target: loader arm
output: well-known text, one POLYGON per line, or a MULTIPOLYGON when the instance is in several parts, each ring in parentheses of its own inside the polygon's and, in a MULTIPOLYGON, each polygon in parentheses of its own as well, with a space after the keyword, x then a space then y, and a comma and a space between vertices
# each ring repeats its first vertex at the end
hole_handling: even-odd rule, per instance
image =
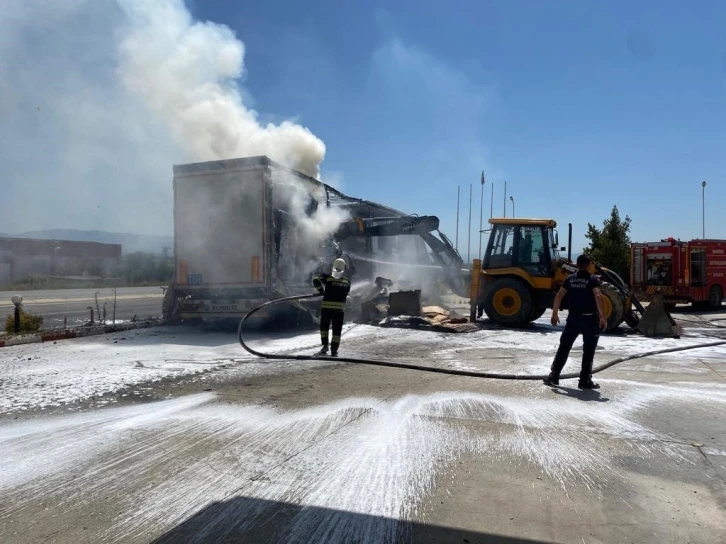
POLYGON ((614 271, 603 266, 598 263, 595 263, 595 272, 600 275, 616 287, 623 297, 630 297, 632 303, 635 308, 642 316, 645 311, 644 307, 642 305, 632 293, 622 278, 614 271))
POLYGON ((468 297, 468 283, 463 271, 464 265, 463 260, 451 242, 439 229, 439 219, 434 216, 405 216, 403 217, 359 218, 341 224, 334 236, 335 242, 340 242, 349 237, 368 237, 410 235, 419 235, 431 250, 434 260, 443 270, 448 284, 454 293, 463 297, 468 297), (438 232, 438 239, 432 232, 438 232))

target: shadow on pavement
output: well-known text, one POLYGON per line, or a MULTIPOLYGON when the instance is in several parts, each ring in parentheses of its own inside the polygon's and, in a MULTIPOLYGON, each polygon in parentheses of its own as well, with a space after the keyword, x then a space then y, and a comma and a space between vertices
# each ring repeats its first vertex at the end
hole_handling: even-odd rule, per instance
POLYGON ((237 497, 229 500, 213 503, 153 541, 152 544, 209 543, 273 543, 277 544, 296 543, 374 543, 378 544, 408 542, 418 543, 483 544, 538 544, 546 541, 522 539, 493 534, 412 522, 404 522, 394 519, 314 506, 304 506, 245 497, 237 497))
POLYGON ((553 386, 552 389, 554 393, 564 396, 584 401, 597 402, 607 402, 611 399, 602 396, 598 390, 582 390, 574 388, 570 388, 561 386, 553 386))
POLYGON ((705 308, 696 306, 688 305, 680 305, 668 310, 672 314, 695 315, 702 315, 706 317, 713 315, 717 315, 722 313, 726 311, 726 305, 722 305, 721 309, 712 310, 705 308))

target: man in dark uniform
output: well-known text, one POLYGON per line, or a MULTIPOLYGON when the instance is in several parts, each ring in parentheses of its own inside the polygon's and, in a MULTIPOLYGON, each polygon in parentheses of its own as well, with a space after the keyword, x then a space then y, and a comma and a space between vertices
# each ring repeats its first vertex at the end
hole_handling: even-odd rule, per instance
POLYGON ((568 276, 556 296, 553 306, 551 321, 553 327, 559 323, 558 313, 561 302, 565 295, 569 295, 568 308, 568 315, 566 325, 561 335, 559 347, 551 367, 550 375, 543 382, 548 385, 558 385, 560 374, 565 365, 571 349, 578 335, 582 334, 583 340, 582 363, 578 386, 581 389, 596 389, 600 386, 592 381, 592 368, 595 352, 599 338, 599 329, 606 329, 607 323, 604 314, 602 296, 599 288, 601 284, 599 279, 587 271, 592 259, 582 254, 577 260, 578 271, 568 276))
POLYGON ((330 343, 330 350, 333 357, 337 356, 344 320, 347 297, 350 291, 351 283, 345 275, 346 262, 341 258, 334 260, 332 274, 321 273, 313 279, 313 285, 317 291, 324 294, 321 306, 320 328, 322 347, 319 354, 328 354, 329 330, 332 323, 332 337, 330 343))

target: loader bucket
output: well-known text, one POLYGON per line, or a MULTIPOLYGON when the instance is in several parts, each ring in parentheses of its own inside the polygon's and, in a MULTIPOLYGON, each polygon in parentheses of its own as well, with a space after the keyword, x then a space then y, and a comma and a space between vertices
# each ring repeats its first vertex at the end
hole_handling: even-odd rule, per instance
POLYGON ((665 300, 661 293, 654 295, 638 323, 636 329, 645 336, 650 337, 669 337, 676 338, 680 337, 680 329, 668 312, 665 307, 665 300))

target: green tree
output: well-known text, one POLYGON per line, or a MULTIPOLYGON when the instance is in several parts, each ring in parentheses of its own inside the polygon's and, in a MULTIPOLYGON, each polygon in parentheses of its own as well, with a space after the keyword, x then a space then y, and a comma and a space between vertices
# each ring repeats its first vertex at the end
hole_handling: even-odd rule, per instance
POLYGON ((604 266, 611 269, 621 276, 625 282, 629 283, 630 271, 630 246, 631 242, 629 234, 632 220, 626 215, 625 220, 621 219, 617 206, 613 206, 610 217, 603 222, 603 228, 599 229, 594 225, 588 223, 588 231, 585 236, 590 242, 589 246, 584 249, 585 253, 604 266))
POLYGON ((126 278, 127 282, 132 285, 137 284, 154 282, 162 283, 169 282, 172 278, 174 271, 174 263, 173 259, 160 256, 144 252, 132 252, 124 256, 121 266, 118 272, 121 276, 126 278))

